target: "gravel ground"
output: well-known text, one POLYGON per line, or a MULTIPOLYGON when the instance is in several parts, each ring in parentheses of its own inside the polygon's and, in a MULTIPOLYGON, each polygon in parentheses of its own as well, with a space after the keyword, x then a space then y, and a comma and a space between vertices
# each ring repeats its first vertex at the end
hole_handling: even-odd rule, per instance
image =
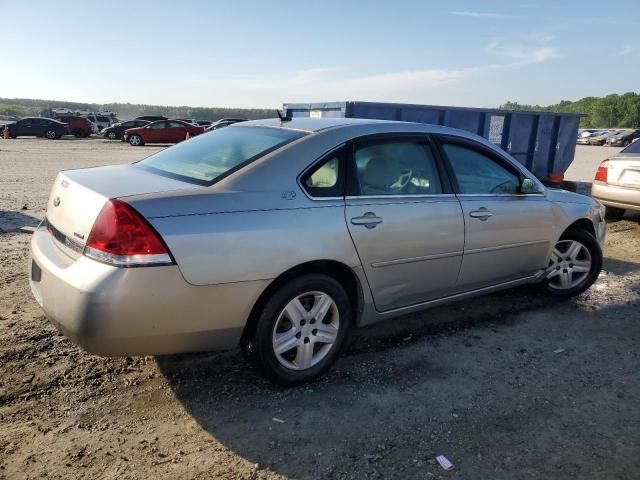
MULTIPOLYGON (((640 215, 609 225, 604 271, 594 288, 572 301, 551 301, 533 288, 520 288, 390 321, 356 334, 349 348, 327 376, 302 388, 284 390, 271 386, 256 375, 237 352, 161 357, 107 359, 87 355, 49 325, 30 293, 26 274, 29 236, 15 231, 16 226, 36 223, 43 217, 48 191, 58 169, 129 162, 153 152, 155 147, 135 148, 98 139, 53 141, 21 139, 0 142, 0 397, 0 478, 119 479, 196 478, 354 478, 482 479, 589 478, 640 479, 640 215), (443 453, 456 465, 450 473, 442 470, 433 459, 443 453)), ((595 158, 601 147, 587 147, 595 158)))

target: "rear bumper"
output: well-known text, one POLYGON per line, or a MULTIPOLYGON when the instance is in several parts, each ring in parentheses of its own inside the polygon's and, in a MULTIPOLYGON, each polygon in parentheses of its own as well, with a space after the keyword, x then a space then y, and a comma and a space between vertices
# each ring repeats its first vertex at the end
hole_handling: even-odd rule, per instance
POLYGON ((91 353, 109 356, 138 355, 152 355, 233 348, 237 345, 252 306, 269 281, 259 281, 203 286, 196 286, 186 283, 177 266, 121 268, 103 264, 83 256, 73 259, 63 252, 45 229, 39 227, 34 234, 31 244, 31 259, 40 270, 40 280, 29 279, 32 292, 50 320, 65 335, 91 353))
POLYGON ((593 181, 591 195, 603 204, 607 206, 632 210, 640 210, 640 189, 611 185, 601 182, 593 181))

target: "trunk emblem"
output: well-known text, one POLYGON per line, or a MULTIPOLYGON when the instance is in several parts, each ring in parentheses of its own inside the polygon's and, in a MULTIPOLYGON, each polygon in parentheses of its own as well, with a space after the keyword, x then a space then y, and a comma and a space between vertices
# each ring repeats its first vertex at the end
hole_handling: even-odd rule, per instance
POLYGON ((61 201, 60 197, 58 196, 57 196, 53 199, 53 203, 54 207, 56 207, 60 205, 61 201))

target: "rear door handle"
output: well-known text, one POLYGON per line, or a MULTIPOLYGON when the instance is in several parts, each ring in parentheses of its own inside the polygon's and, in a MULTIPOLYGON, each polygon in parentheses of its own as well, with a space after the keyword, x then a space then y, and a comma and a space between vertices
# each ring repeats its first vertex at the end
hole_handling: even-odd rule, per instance
POLYGON ((478 210, 469 212, 469 216, 473 218, 477 218, 481 220, 481 221, 485 221, 493 215, 493 214, 484 207, 482 207, 478 210))
POLYGON ((354 225, 362 225, 369 229, 375 228, 378 224, 383 222, 383 219, 372 212, 366 212, 363 216, 355 217, 351 218, 351 223, 354 225))

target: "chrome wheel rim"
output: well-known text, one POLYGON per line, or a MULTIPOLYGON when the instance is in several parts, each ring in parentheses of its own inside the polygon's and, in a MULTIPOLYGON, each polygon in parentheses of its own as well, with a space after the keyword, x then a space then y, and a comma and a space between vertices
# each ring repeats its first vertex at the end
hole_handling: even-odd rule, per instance
POLYGON ((139 137, 134 135, 130 139, 130 143, 133 145, 139 145, 140 141, 139 137))
POLYGON ((339 311, 336 303, 328 294, 318 291, 310 291, 297 296, 288 303, 279 315, 273 329, 272 342, 272 347, 276 357, 281 365, 292 370, 305 370, 312 367, 325 358, 331 350, 337 340, 340 324, 339 311))
POLYGON ((574 288, 582 283, 587 277, 591 269, 592 259, 588 248, 579 242, 574 240, 562 240, 556 244, 552 253, 547 273, 547 278, 549 286, 554 289, 563 290, 574 288))

